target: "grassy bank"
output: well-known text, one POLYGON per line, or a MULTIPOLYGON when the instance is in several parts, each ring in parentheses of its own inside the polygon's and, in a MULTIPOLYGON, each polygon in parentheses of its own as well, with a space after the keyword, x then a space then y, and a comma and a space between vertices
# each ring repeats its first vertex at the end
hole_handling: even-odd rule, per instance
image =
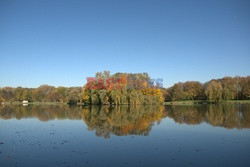
POLYGON ((164 105, 188 105, 203 104, 208 104, 208 102, 204 100, 205 101, 201 100, 187 100, 185 101, 176 101, 164 102, 164 105))
MULTIPOLYGON (((215 101, 199 100, 189 100, 185 101, 176 101, 164 102, 164 105, 189 105, 204 104, 208 104, 215 103, 215 101)), ((249 103, 250 105, 250 100, 230 100, 226 101, 216 102, 218 104, 236 103, 244 104, 245 103, 249 103)))
MULTIPOLYGON (((164 105, 189 105, 206 104, 214 104, 215 102, 216 101, 199 100, 187 100, 183 101, 174 101, 164 102, 164 105)), ((1 104, 10 105, 21 105, 25 104, 32 105, 67 105, 67 103, 65 102, 30 102, 26 103, 20 102, 4 102, 1 104)), ((250 104, 250 100, 230 100, 226 101, 216 102, 216 104, 231 104, 235 103, 240 104, 250 104)), ((83 105, 83 103, 77 103, 77 105, 83 105)))
POLYGON ((249 103, 250 105, 250 100, 230 100, 226 101, 221 102, 223 103, 249 103))
POLYGON ((67 103, 61 102, 30 102, 26 103, 20 102, 4 102, 1 104, 10 105, 21 105, 25 104, 32 105, 67 105, 67 103))

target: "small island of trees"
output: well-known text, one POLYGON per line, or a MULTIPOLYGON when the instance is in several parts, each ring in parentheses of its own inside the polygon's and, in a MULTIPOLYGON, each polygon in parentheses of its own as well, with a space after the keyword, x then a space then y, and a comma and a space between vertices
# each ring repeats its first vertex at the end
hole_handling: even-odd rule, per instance
POLYGON ((146 104, 163 104, 164 100, 163 95, 163 90, 160 86, 160 82, 153 83, 152 80, 147 73, 138 73, 134 74, 124 73, 117 73, 112 75, 107 71, 96 73, 96 79, 91 82, 86 84, 83 89, 83 102, 88 105, 99 105, 97 104, 106 105, 126 105, 131 104, 129 105, 146 104), (104 82, 96 89, 90 89, 90 84, 95 87, 100 84, 100 80, 104 82), (107 83, 108 80, 115 81, 110 84, 107 83))

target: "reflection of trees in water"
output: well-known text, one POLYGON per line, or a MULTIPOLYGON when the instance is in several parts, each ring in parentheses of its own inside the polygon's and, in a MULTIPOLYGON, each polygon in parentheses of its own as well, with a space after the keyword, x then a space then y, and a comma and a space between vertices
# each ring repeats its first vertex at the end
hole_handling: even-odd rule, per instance
POLYGON ((132 107, 124 106, 117 106, 113 108, 93 106, 92 108, 72 107, 64 106, 36 105, 22 106, 14 105, 0 106, 0 118, 5 119, 9 119, 14 118, 18 119, 27 118, 37 118, 41 121, 46 121, 56 119, 83 119, 87 125, 89 130, 95 131, 97 136, 102 136, 108 138, 110 135, 112 133, 119 136, 132 134, 139 135, 147 135, 155 122, 159 123, 162 117, 163 113, 163 107, 150 105, 144 106, 130 106, 132 107))
POLYGON ((94 130, 97 136, 102 136, 109 139, 111 133, 120 136, 132 134, 139 135, 148 135, 152 127, 155 122, 160 122, 163 112, 163 107, 157 106, 147 105, 149 106, 117 106, 113 108, 101 107, 102 108, 97 107, 93 107, 90 109, 84 109, 83 118, 88 127, 89 130, 94 130))
POLYGON ((245 128, 250 128, 250 104, 243 104, 235 105, 204 105, 182 106, 166 106, 164 111, 163 106, 155 106, 151 105, 141 106, 118 106, 111 108, 94 106, 90 108, 76 107, 71 107, 64 105, 31 105, 27 106, 9 105, 0 105, 0 119, 9 119, 14 118, 18 119, 27 118, 37 118, 42 121, 45 121, 57 119, 61 120, 62 119, 84 120, 90 131, 95 131, 97 136, 102 136, 108 138, 112 134, 120 136, 132 134, 137 135, 148 135, 155 122, 159 123, 162 118, 167 117, 174 119, 174 121, 180 123, 193 124, 193 125, 205 122, 214 126, 219 126, 227 128, 236 128, 240 129, 245 128))
POLYGON ((11 105, 2 105, 4 106, 0 106, 0 118, 5 119, 9 119, 14 118, 18 119, 27 118, 37 118, 41 121, 47 121, 57 119, 76 119, 80 120, 81 118, 81 111, 78 107, 74 107, 72 108, 65 105, 31 105, 27 106, 11 105))
POLYGON ((210 124, 214 126, 219 126, 227 128, 239 128, 237 129, 246 128, 250 128, 250 105, 248 104, 243 104, 237 105, 234 104, 230 105, 211 105, 179 106, 167 106, 166 108, 167 116, 174 119, 176 123, 177 122, 179 123, 196 124, 200 124, 201 122, 205 122, 210 124))
POLYGON ((197 107, 195 106, 166 106, 165 108, 167 113, 167 117, 173 118, 175 122, 181 123, 194 124, 198 124, 202 122, 204 117, 204 107, 202 106, 197 107))

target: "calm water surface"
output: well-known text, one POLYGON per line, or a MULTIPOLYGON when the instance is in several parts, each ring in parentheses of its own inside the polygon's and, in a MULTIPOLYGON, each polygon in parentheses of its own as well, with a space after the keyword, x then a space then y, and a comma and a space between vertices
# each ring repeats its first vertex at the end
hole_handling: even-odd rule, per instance
POLYGON ((94 166, 187 166, 250 166, 250 105, 245 104, 243 105, 208 105, 186 106, 169 106, 165 107, 147 106, 128 107, 124 106, 111 108, 101 107, 84 108, 80 107, 31 105, 27 106, 18 106, 12 105, 0 106, 0 166, 94 166))

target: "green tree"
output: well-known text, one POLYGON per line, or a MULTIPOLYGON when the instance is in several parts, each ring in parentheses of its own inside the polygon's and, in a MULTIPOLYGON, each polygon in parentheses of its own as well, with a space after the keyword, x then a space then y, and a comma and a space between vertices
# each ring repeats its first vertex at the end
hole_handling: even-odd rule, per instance
POLYGON ((236 98, 237 94, 237 88, 236 79, 235 79, 231 77, 224 77, 224 78, 217 80, 220 82, 221 82, 223 89, 222 96, 223 100, 232 100, 236 98))
POLYGON ((186 94, 183 89, 183 83, 179 82, 180 83, 174 84, 174 85, 170 90, 170 92, 171 100, 174 101, 178 100, 182 100, 186 99, 186 94))
POLYGON ((206 88, 205 93, 207 97, 208 100, 212 100, 218 102, 222 100, 222 86, 220 82, 212 81, 210 82, 209 82, 206 88))
POLYGON ((240 79, 239 83, 240 87, 239 85, 241 92, 238 94, 240 94, 240 98, 245 100, 246 99, 250 99, 250 76, 243 78, 240 79))

